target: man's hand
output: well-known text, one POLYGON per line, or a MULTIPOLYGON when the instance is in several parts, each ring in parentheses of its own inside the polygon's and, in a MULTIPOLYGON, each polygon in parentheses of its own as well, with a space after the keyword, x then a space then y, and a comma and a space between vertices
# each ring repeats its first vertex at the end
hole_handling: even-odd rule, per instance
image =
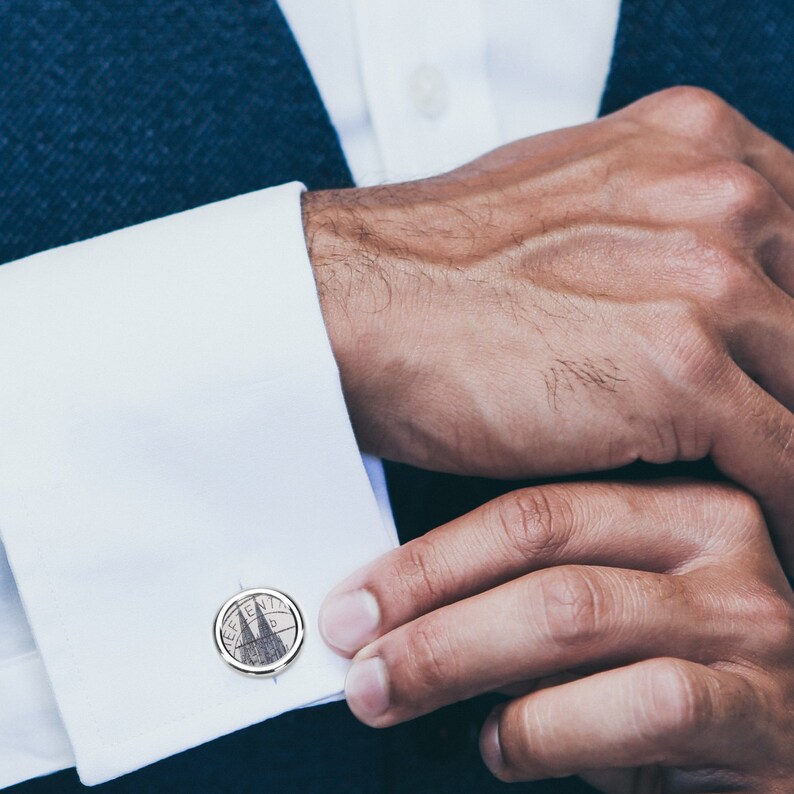
POLYGON ((548 486, 513 492, 384 556, 336 588, 321 609, 320 626, 327 641, 346 656, 356 654, 345 685, 350 709, 368 725, 386 727, 482 692, 506 690, 516 697, 494 711, 483 729, 480 746, 487 765, 502 780, 528 780, 580 773, 607 792, 696 791, 793 792, 794 784, 794 598, 773 551, 760 509, 747 494, 725 486, 666 481, 642 485, 583 484, 548 486))
POLYGON ((675 89, 654 95, 598 122, 515 142, 451 173, 423 181, 374 188, 308 193, 304 199, 306 233, 323 309, 359 442, 367 452, 429 468, 499 477, 536 476, 617 467, 639 459, 658 463, 712 456, 719 469, 758 496, 789 560, 794 562, 794 256, 794 154, 756 128, 714 95, 695 89, 675 89))

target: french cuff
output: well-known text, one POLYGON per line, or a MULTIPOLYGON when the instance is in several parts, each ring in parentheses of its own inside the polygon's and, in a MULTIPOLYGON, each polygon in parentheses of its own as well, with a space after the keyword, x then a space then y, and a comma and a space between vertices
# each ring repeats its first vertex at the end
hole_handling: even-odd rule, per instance
POLYGON ((317 610, 325 592, 349 572, 395 544, 381 516, 351 430, 306 251, 299 202, 302 185, 293 183, 224 201, 21 260, 0 269, 0 532, 84 784, 97 784, 216 737, 289 710, 340 695, 346 663, 324 647, 316 628, 317 610), (221 604, 241 589, 270 586, 286 593, 301 607, 306 623, 305 645, 293 664, 276 679, 247 677, 224 664, 213 642, 213 620, 221 604))
POLYGON ((51 688, 38 653, 34 649, 24 655, 0 662, 0 738, 0 789, 36 777, 74 766, 74 758, 52 695, 51 688))

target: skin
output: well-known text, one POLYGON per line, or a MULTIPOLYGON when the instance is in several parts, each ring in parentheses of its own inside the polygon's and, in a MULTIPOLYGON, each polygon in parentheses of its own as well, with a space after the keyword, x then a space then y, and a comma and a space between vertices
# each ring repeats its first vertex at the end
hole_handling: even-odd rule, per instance
POLYGON ((347 703, 359 719, 374 727, 390 726, 479 693, 498 690, 511 695, 488 719, 481 733, 481 755, 494 774, 507 782, 578 774, 608 794, 659 792, 794 792, 794 597, 773 550, 762 513, 752 497, 730 486, 664 480, 651 484, 575 484, 546 486, 513 492, 382 557, 334 589, 322 608, 319 625, 327 642, 343 655, 355 657, 346 682, 347 703))
POLYGON ((363 450, 426 468, 507 478, 609 469, 640 460, 657 463, 712 457, 718 468, 760 500, 784 561, 794 570, 794 299, 794 155, 711 93, 685 87, 656 94, 595 123, 517 141, 452 172, 431 179, 381 187, 309 193, 304 196, 304 226, 323 310, 356 434, 363 450))

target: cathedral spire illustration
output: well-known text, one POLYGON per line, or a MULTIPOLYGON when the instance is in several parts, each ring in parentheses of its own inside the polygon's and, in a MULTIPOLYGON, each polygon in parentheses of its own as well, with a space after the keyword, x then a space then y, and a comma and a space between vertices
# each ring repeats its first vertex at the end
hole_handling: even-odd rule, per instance
POLYGON ((240 638, 238 643, 239 655, 239 660, 244 664, 251 665, 255 665, 259 663, 258 656, 256 653, 256 639, 238 603, 237 607, 238 619, 240 623, 241 631, 240 638))
POLYGON ((280 636, 273 631, 267 618, 258 601, 254 598, 254 603, 257 620, 257 626, 259 635, 257 647, 264 663, 272 663, 283 657, 287 651, 280 636))
POLYGON ((273 631, 267 617, 257 600, 253 598, 256 621, 257 637, 253 632, 239 603, 237 607, 238 619, 240 623, 241 631, 238 645, 239 659, 243 664, 254 666, 269 664, 277 661, 286 655, 287 651, 282 640, 278 634, 273 631))

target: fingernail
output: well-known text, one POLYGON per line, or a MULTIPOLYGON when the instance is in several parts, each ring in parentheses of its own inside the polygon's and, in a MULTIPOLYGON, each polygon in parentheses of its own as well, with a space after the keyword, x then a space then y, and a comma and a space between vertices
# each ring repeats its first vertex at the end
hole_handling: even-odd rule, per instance
POLYGON ((318 623, 321 634, 327 643, 339 650, 347 652, 356 652, 376 637, 380 621, 379 607, 373 595, 365 590, 360 589, 329 597, 320 608, 318 623))
POLYGON ((504 760, 501 748, 499 734, 499 725, 502 708, 497 707, 490 714, 482 728, 480 739, 480 749, 481 755, 486 765, 492 773, 496 774, 504 768, 504 760))
POLYGON ((388 675, 385 664, 379 657, 371 657, 353 663, 348 672, 345 683, 345 692, 348 704, 354 715, 366 723, 376 719, 386 712, 389 706, 389 691, 388 675))

